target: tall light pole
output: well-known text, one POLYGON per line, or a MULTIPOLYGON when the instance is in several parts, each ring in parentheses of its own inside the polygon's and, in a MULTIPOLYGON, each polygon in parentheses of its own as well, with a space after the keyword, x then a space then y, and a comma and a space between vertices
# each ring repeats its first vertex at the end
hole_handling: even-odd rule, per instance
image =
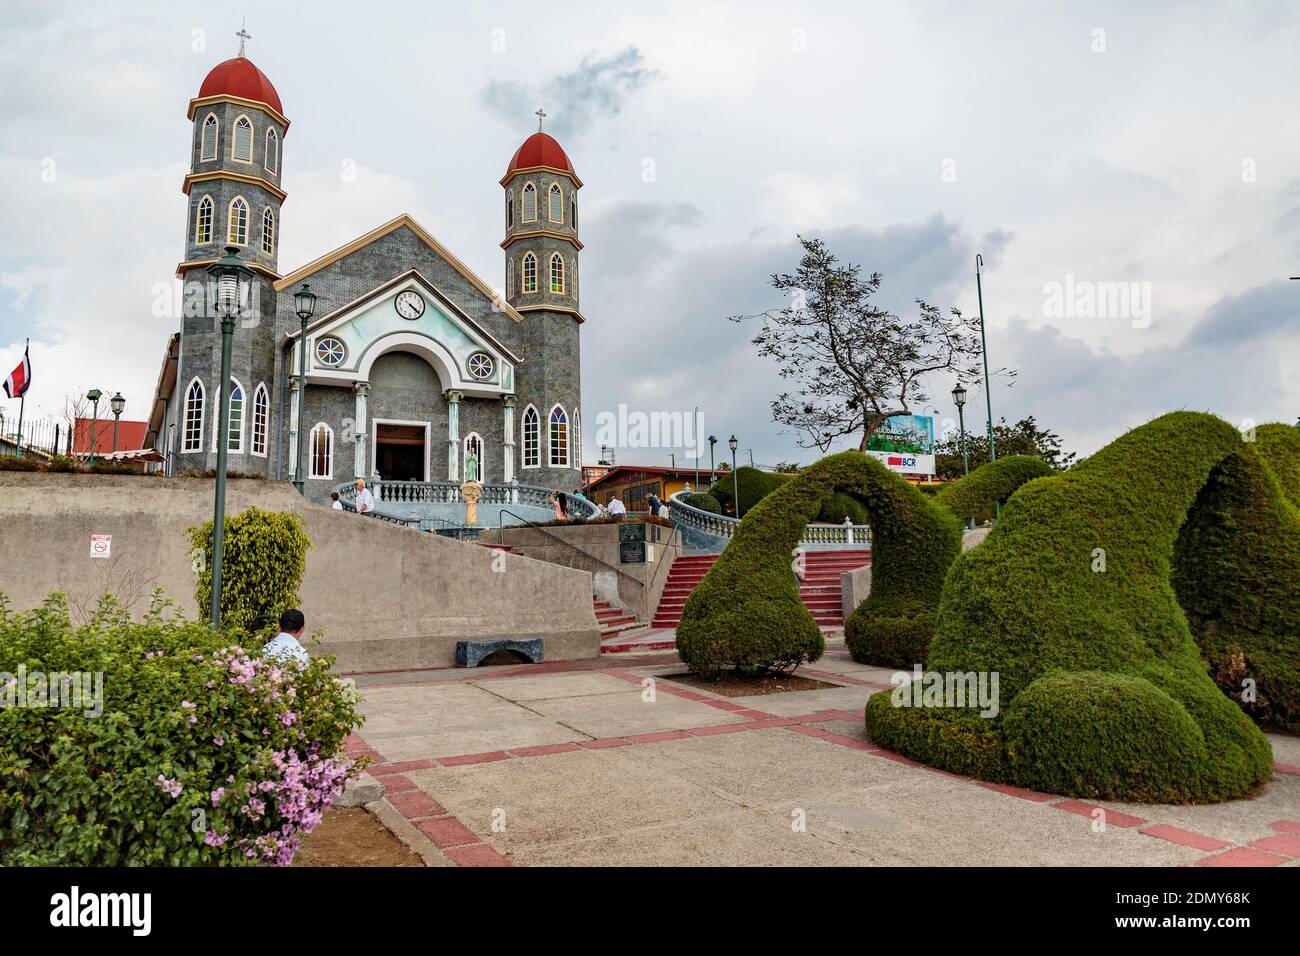
POLYGON ((298 421, 297 438, 297 457, 295 475, 293 482, 300 494, 304 494, 305 482, 306 435, 305 402, 307 358, 307 326, 314 313, 317 296, 310 291, 309 284, 304 283, 300 290, 294 293, 295 312, 300 318, 299 385, 297 417, 298 421))
POLYGON ((240 261, 237 246, 227 246, 223 257, 210 266, 208 272, 216 281, 216 307, 219 315, 222 344, 221 350, 219 399, 217 411, 218 421, 217 461, 215 483, 210 613, 210 624, 214 629, 220 625, 220 615, 224 550, 224 524, 229 435, 229 414, 232 347, 235 321, 251 271, 240 261))
POLYGON ((117 451, 118 433, 120 417, 124 410, 125 404, 125 400, 118 391, 110 400, 110 407, 115 418, 114 425, 112 451, 114 455, 117 451))
POLYGON ((977 285, 977 293, 979 308, 981 343, 984 371, 984 384, 986 396, 987 420, 988 433, 990 448, 990 460, 996 460, 996 451, 991 409, 991 386, 987 353, 984 313, 982 301, 982 288, 981 269, 983 264, 982 255, 977 254, 976 259, 977 285))
POLYGON ((736 451, 738 446, 738 442, 734 433, 730 438, 728 442, 732 457, 733 491, 733 495, 734 509, 736 513, 735 518, 740 519, 740 505, 738 493, 738 479, 736 471, 736 451))
POLYGON ((719 440, 715 436, 711 435, 707 437, 710 449, 710 457, 711 465, 710 469, 711 473, 711 484, 716 478, 716 469, 714 455, 714 447, 719 440))
POLYGON ((102 396, 102 392, 97 389, 91 389, 86 396, 92 403, 93 410, 89 464, 94 465, 98 411, 97 413, 98 401, 102 396))
POLYGON ((699 461, 700 457, 699 450, 699 406, 694 406, 694 422, 693 435, 696 445, 695 463, 696 463, 696 477, 694 489, 696 493, 700 493, 700 476, 699 461))

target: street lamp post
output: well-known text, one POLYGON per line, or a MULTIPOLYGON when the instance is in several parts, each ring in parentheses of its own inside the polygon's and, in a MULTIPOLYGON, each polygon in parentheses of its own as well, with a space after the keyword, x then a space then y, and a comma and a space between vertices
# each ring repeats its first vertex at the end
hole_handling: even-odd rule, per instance
POLYGON ((738 442, 734 433, 730 438, 728 442, 732 457, 733 491, 733 501, 737 519, 741 518, 740 511, 740 505, 738 493, 738 479, 736 471, 736 451, 738 447, 738 442))
POLYGON ((304 494, 305 484, 306 433, 305 404, 307 353, 307 326, 314 313, 317 296, 310 291, 309 284, 304 283, 300 290, 294 293, 295 310, 300 319, 299 386, 297 417, 298 421, 297 438, 297 458, 294 481, 293 482, 300 494, 304 494))
POLYGON ((695 443, 695 457, 696 471, 695 490, 698 494, 700 490, 699 448, 698 443, 699 438, 698 434, 699 428, 699 406, 694 406, 694 416, 693 439, 695 443))
POLYGON ((711 482, 716 479, 716 469, 714 455, 714 447, 718 440, 715 436, 711 435, 707 437, 710 449, 710 459, 711 465, 710 469, 711 473, 711 482))
POLYGON ((110 400, 110 407, 115 418, 114 425, 112 451, 115 456, 117 450, 118 433, 120 418, 125 406, 125 399, 118 391, 110 400))
POLYGON ((210 625, 215 628, 219 626, 224 548, 224 523, 229 434, 230 381, 233 337, 235 322, 242 298, 242 292, 252 272, 240 261, 237 246, 227 246, 223 257, 208 268, 209 273, 216 281, 216 306, 219 314, 222 339, 218 414, 217 462, 215 484, 210 614, 210 625))
POLYGON ((89 463, 93 466, 95 458, 95 449, 97 425, 98 414, 97 410, 98 406, 98 402, 103 393, 98 389, 91 389, 86 396, 92 403, 93 411, 89 463))
POLYGON ((981 268, 983 264, 982 255, 977 254, 976 259, 977 283, 982 355, 984 368, 984 385, 986 397, 987 420, 988 434, 990 446, 990 461, 996 460, 996 451, 991 409, 991 386, 987 354, 984 313, 982 302, 982 289, 981 268))
MULTIPOLYGON (((952 396, 959 413, 959 442, 963 464, 963 475, 969 475, 969 465, 964 426, 964 415, 963 411, 966 400, 967 392, 964 386, 959 382, 952 391, 952 396)), ((974 522, 973 518, 968 518, 968 528, 973 528, 974 522)))

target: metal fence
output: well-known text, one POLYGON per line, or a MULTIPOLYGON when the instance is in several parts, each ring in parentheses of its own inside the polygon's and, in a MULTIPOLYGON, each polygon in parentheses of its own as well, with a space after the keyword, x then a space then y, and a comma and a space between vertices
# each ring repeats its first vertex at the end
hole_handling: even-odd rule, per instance
POLYGON ((47 459, 54 455, 67 455, 71 453, 72 436, 67 423, 56 419, 24 417, 21 424, 21 451, 19 447, 18 420, 17 414, 9 414, 0 409, 0 455, 21 455, 32 458, 47 459))

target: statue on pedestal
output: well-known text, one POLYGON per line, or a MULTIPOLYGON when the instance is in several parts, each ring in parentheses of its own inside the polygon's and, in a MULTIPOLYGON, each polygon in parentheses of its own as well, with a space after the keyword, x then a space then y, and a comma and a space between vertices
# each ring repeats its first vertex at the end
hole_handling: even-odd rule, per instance
POLYGON ((477 504, 482 494, 482 486, 478 480, 478 458, 471 450, 466 456, 465 463, 465 471, 466 479, 460 487, 461 496, 466 503, 466 524, 472 526, 477 523, 477 504))

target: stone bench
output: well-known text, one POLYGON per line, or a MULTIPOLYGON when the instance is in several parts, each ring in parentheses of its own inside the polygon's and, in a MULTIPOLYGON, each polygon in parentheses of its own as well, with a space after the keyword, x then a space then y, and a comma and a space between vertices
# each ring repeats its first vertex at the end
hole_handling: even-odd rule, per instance
POLYGON ((543 638, 534 638, 458 641, 455 647, 455 657, 457 666, 476 667, 487 657, 498 652, 512 652, 519 655, 531 663, 541 663, 543 659, 543 638))

